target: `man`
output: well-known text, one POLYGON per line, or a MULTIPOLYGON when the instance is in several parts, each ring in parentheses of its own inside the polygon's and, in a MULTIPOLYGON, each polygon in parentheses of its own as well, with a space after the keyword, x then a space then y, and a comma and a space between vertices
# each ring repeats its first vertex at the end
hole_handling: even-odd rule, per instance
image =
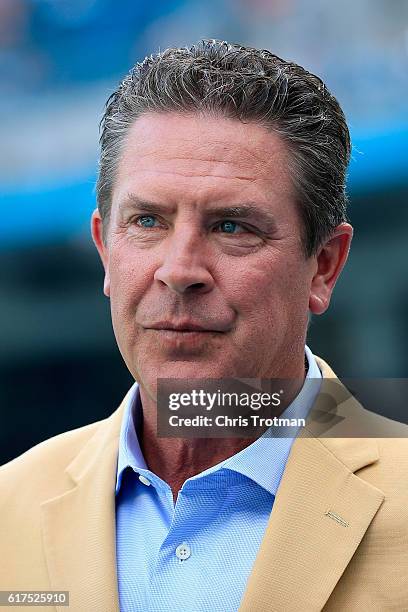
POLYGON ((189 611, 408 610, 408 546, 407 427, 365 411, 338 381, 329 366, 305 347, 309 313, 321 314, 328 308, 333 288, 347 258, 353 231, 346 218, 345 174, 350 154, 349 132, 339 104, 315 75, 270 53, 215 41, 206 41, 187 49, 170 49, 137 65, 108 101, 102 124, 98 206, 92 217, 92 235, 105 269, 104 293, 110 298, 113 326, 120 351, 136 382, 118 409, 106 420, 51 438, 2 468, 0 478, 1 494, 2 590, 69 590, 71 610, 89 612, 185 610, 189 611), (308 423, 295 440, 276 437, 183 438, 157 436, 157 379, 240 378, 297 380, 285 414, 307 415, 308 423), (319 383, 308 389, 306 382, 313 379, 319 383))

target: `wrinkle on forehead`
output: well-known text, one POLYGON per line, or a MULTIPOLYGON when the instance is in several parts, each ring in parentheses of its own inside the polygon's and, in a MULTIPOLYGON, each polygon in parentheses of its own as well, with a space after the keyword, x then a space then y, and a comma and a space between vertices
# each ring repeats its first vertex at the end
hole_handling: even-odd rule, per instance
POLYGON ((178 170, 163 170, 159 167, 153 169, 155 170, 142 169, 143 174, 162 175, 170 175, 179 176, 187 178, 204 178, 208 177, 213 178, 229 180, 237 180, 253 182, 257 180, 260 177, 252 176, 242 176, 235 174, 217 174, 214 172, 189 172, 178 170))
MULTIPOLYGON (((184 155, 173 155, 171 148, 167 149, 162 148, 145 150, 136 146, 134 152, 127 149, 121 161, 118 176, 133 173, 148 172, 158 174, 171 174, 189 177, 207 177, 235 179, 246 181, 253 181, 259 179, 267 179, 273 176, 286 174, 287 170, 286 160, 276 151, 266 159, 256 156, 246 156, 240 151, 236 151, 234 156, 230 155, 228 159, 220 159, 215 152, 211 157, 205 158, 197 156, 196 151, 190 148, 185 150, 184 155), (256 157, 257 161, 253 163, 256 157)), ((176 150, 180 153, 180 141, 176 150)))
MULTIPOLYGON (((154 141, 134 141, 134 143, 129 139, 127 145, 134 146, 139 156, 147 158, 159 156, 164 160, 185 161, 193 158, 195 162, 229 164, 238 162, 244 166, 252 165, 254 161, 265 163, 264 154, 266 148, 259 142, 253 141, 253 148, 247 146, 242 142, 230 139, 216 140, 208 139, 204 142, 196 141, 192 138, 184 138, 180 135, 176 138, 170 137, 160 146, 154 147, 154 141), (254 147, 259 147, 259 151, 254 147)), ((285 152, 283 143, 277 142, 269 152, 268 158, 282 157, 285 152)), ((273 140, 278 137, 271 133, 273 140)), ((268 143, 270 149, 272 143, 268 143)))

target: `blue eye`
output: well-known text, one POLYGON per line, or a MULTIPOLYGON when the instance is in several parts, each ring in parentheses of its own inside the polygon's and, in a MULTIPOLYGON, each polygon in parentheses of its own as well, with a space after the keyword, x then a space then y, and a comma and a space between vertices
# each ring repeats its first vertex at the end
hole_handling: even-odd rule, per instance
POLYGON ((222 221, 219 226, 221 231, 225 233, 231 233, 229 234, 235 233, 238 228, 240 228, 239 224, 236 223, 232 221, 222 221))
POLYGON ((155 217, 148 215, 144 215, 146 216, 141 216, 137 219, 137 223, 143 227, 148 228, 154 227, 156 221, 155 217))

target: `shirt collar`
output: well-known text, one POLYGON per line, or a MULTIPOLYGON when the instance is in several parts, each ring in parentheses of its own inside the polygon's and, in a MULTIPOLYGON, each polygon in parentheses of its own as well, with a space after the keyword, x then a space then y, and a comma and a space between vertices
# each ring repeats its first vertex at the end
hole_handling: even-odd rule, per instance
MULTIPOLYGON (((269 492, 275 495, 280 482, 294 437, 271 437, 267 431, 254 442, 231 457, 190 478, 192 480, 206 476, 222 468, 235 471, 250 478, 269 492)), ((138 384, 134 383, 124 413, 121 428, 116 483, 116 495, 119 491, 123 473, 127 467, 131 467, 134 471, 142 474, 149 471, 141 450, 138 437, 141 431, 142 421, 142 408, 138 384)), ((302 389, 293 401, 282 414, 281 418, 306 418, 320 389, 322 375, 315 359, 309 347, 305 346, 305 354, 308 364, 308 369, 302 389)))
POLYGON ((140 469, 147 470, 148 468, 143 456, 139 441, 139 437, 142 423, 142 407, 139 390, 139 385, 135 382, 130 391, 129 398, 125 408, 122 420, 119 442, 119 448, 117 472, 116 483, 116 495, 120 488, 123 473, 126 468, 130 467, 136 471, 140 469))

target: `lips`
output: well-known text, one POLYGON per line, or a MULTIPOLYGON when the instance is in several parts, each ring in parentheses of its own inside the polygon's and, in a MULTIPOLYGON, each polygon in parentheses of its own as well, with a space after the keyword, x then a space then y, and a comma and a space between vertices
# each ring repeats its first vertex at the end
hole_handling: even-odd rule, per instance
POLYGON ((145 328, 149 329, 173 332, 182 332, 186 333, 191 332, 217 332, 222 333, 228 330, 226 328, 224 325, 214 323, 210 326, 200 324, 196 322, 187 321, 183 322, 176 323, 167 321, 161 321, 145 326, 145 328))

